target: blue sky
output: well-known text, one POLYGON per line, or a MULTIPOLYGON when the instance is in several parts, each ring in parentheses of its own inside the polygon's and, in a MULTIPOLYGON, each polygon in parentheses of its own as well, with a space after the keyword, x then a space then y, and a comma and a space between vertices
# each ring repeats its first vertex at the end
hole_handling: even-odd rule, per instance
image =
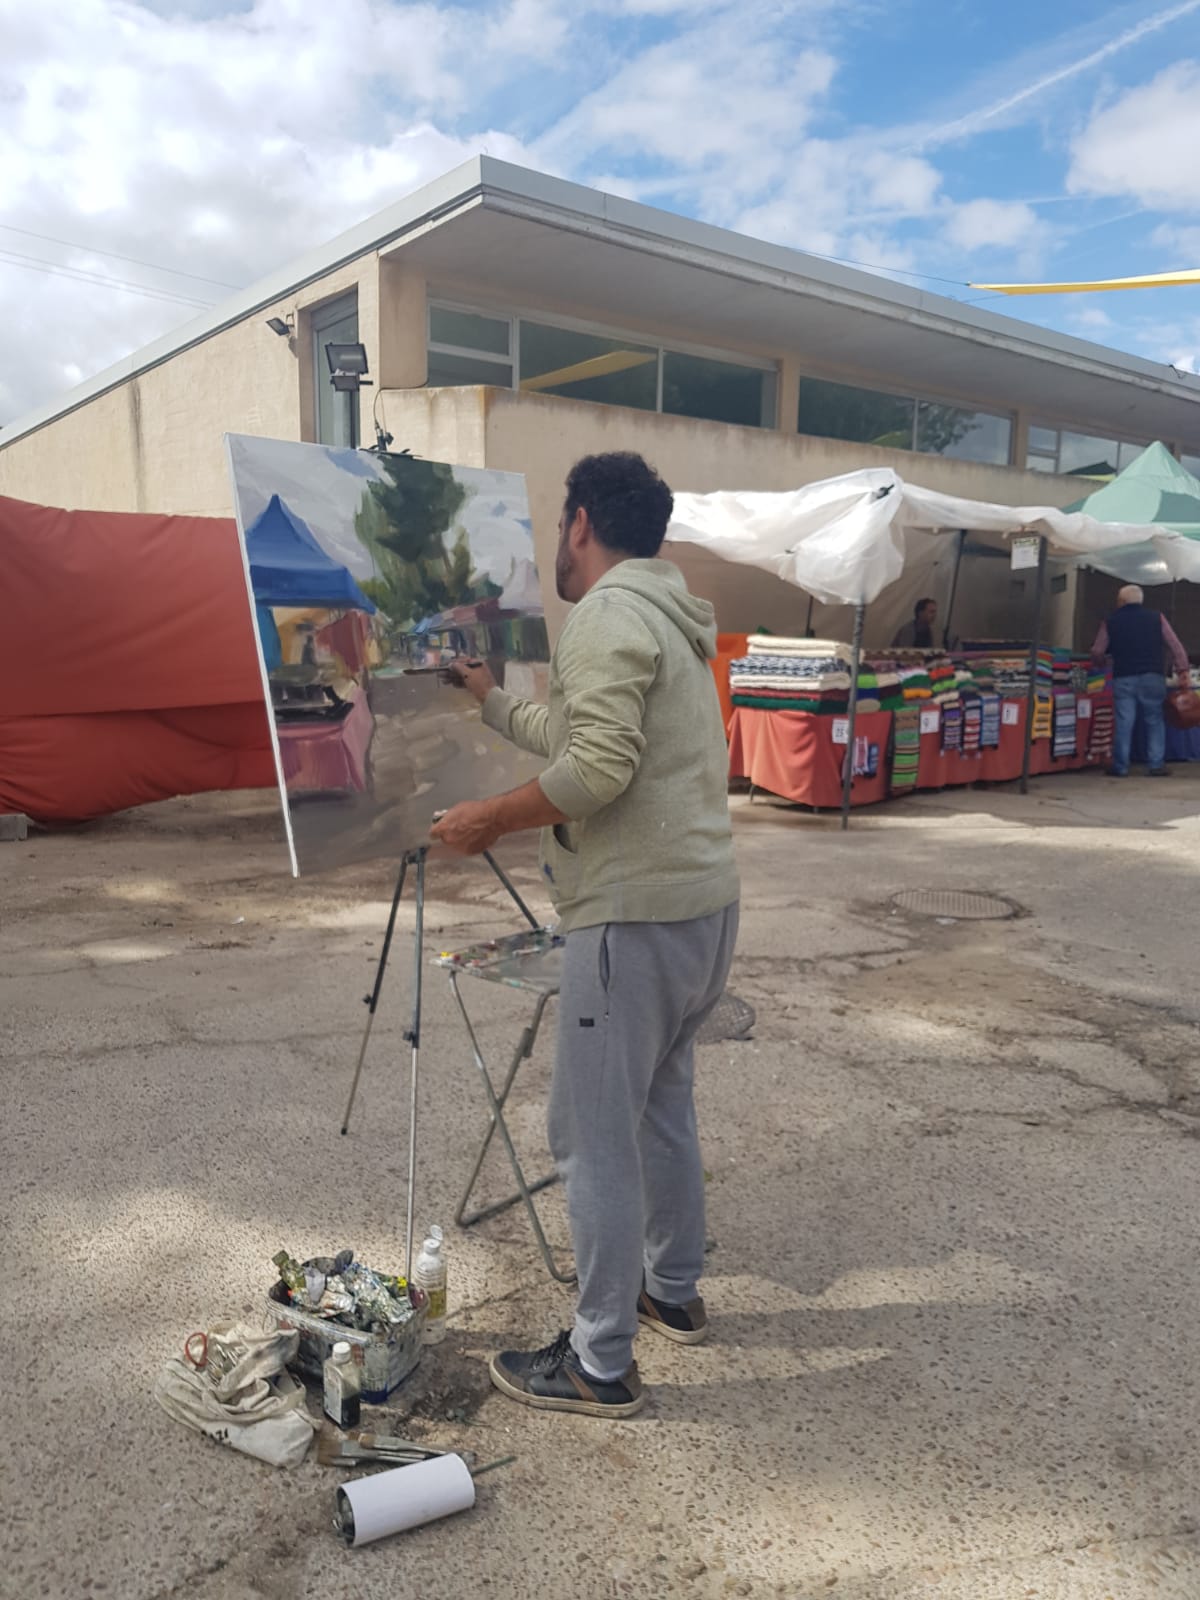
POLYGON ((481 149, 676 211, 889 273, 907 282, 1200 371, 1200 288, 1010 301, 982 298, 966 281, 1110 277, 1200 264, 1200 0, 1094 7, 1077 0, 999 5, 933 0, 485 0, 454 6, 404 0, 257 0, 244 4, 63 0, 32 15, 20 0, 0 0, 0 30, 9 42, 0 70, 0 421, 62 390, 481 149))

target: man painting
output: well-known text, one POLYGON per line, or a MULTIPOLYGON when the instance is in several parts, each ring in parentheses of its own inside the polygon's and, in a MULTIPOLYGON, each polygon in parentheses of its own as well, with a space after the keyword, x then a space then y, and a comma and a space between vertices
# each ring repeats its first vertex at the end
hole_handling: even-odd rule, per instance
POLYGON ((630 1416, 645 1402, 631 1348, 639 1322, 680 1344, 697 1344, 706 1333, 706 1312, 698 1291, 705 1247, 704 1182, 693 1099, 693 1042, 724 989, 736 939, 739 890, 727 803, 727 752, 716 688, 708 663, 716 651, 713 607, 690 594, 677 567, 658 558, 673 506, 671 491, 639 455, 619 453, 583 458, 568 475, 556 562, 557 593, 574 605, 553 653, 548 707, 524 701, 496 687, 489 671, 477 663, 459 663, 456 676, 481 702, 487 724, 549 762, 541 777, 508 794, 455 806, 433 827, 433 837, 466 854, 479 853, 504 834, 541 826, 543 867, 565 934, 558 1045, 549 1116, 550 1144, 565 1183, 579 1286, 576 1323, 543 1350, 501 1352, 491 1362, 492 1381, 507 1396, 536 1408, 608 1417, 630 1416))

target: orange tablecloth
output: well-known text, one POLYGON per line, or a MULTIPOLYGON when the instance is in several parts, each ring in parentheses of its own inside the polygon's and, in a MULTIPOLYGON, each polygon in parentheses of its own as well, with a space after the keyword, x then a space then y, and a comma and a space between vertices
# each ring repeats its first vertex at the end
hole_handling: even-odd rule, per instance
MULTIPOLYGON (((826 808, 841 807, 843 762, 846 746, 833 744, 833 723, 840 719, 811 713, 734 707, 729 728, 731 777, 748 778, 754 785, 797 803, 826 808)), ((975 783, 1013 781, 1021 775, 1026 708, 1025 702, 1005 702, 1019 707, 1017 723, 1001 723, 1001 745, 969 755, 941 750, 941 727, 920 736, 917 788, 928 790, 975 783)), ((888 798, 890 776, 889 745, 892 717, 890 712, 859 713, 855 734, 879 746, 879 768, 875 778, 854 778, 851 803, 856 807, 888 798)), ((1031 775, 1084 768, 1092 723, 1090 718, 1077 719, 1075 755, 1053 759, 1050 739, 1036 740, 1031 749, 1031 775)), ((1090 697, 1093 709, 1105 699, 1090 697)))
MULTIPOLYGON (((734 707, 730 724, 730 776, 748 778, 752 784, 796 803, 835 809, 842 804, 842 775, 847 746, 833 743, 833 723, 847 720, 805 712, 766 710, 734 707)), ((850 802, 856 807, 885 799, 888 781, 887 749, 892 717, 890 712, 859 713, 856 723, 856 735, 879 747, 878 773, 873 778, 855 777, 850 802)))

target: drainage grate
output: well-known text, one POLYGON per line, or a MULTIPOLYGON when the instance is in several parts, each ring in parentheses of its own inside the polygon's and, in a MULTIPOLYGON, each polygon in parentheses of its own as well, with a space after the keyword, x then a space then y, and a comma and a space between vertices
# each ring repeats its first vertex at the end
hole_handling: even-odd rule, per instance
POLYGON ((722 996, 711 1014, 699 1031, 696 1037, 699 1044, 710 1044, 730 1040, 743 1040, 748 1038, 756 1020, 756 1012, 751 1005, 727 991, 722 996))
POLYGON ((892 900, 897 909, 922 916, 960 920, 996 920, 1012 918, 1017 914, 1017 907, 1005 899, 984 893, 952 890, 916 890, 899 893, 892 900))

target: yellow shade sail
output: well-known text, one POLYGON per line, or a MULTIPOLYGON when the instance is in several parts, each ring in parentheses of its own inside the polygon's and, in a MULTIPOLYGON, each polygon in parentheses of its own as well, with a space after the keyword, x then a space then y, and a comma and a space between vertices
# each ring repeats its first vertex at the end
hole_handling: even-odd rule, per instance
POLYGON ((520 386, 524 391, 538 391, 599 378, 646 364, 657 360, 657 353, 615 350, 550 372, 522 379, 520 386))
POLYGON ((1200 284, 1200 268, 1174 272, 1088 282, 1069 282, 1030 284, 996 284, 972 283, 968 287, 1012 296, 1043 294, 1110 291, 1200 284))

